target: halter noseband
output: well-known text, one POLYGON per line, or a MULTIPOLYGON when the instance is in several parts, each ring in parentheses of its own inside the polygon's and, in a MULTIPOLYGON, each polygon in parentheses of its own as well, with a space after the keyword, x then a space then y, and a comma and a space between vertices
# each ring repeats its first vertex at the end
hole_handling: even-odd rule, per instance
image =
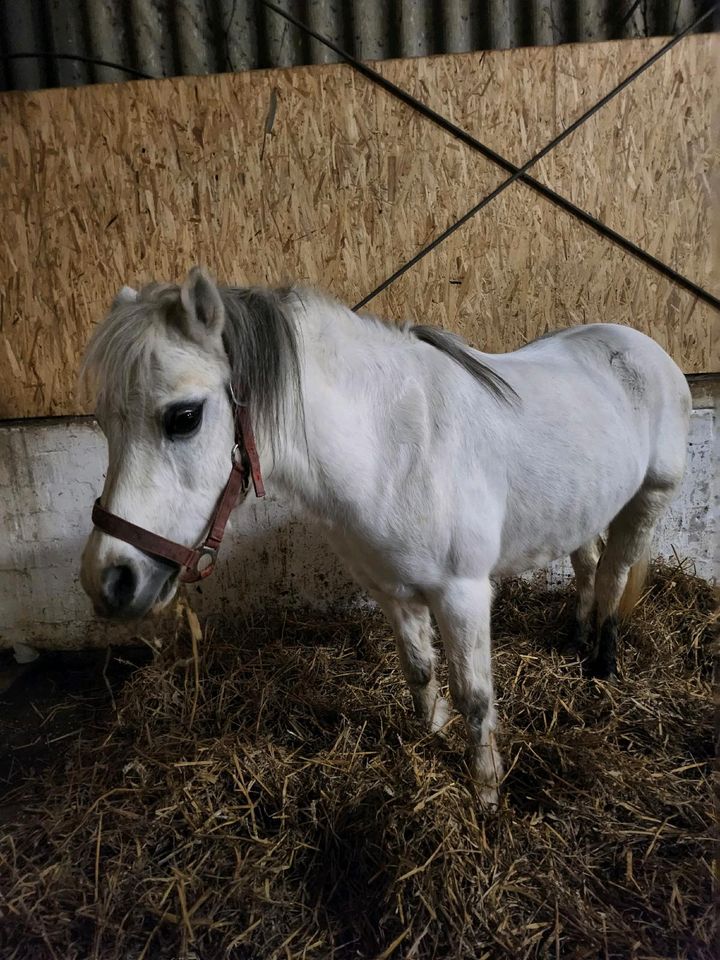
POLYGON ((113 514, 102 506, 99 497, 94 504, 92 514, 92 524, 107 534, 128 543, 147 554, 168 560, 183 568, 180 577, 181 582, 195 582, 209 576, 214 570, 218 553, 230 515, 240 495, 247 492, 251 477, 256 497, 261 498, 265 496, 265 492, 256 445, 247 407, 237 402, 231 392, 231 402, 234 408, 235 441, 231 454, 232 465, 229 477, 217 503, 209 525, 209 532, 201 544, 194 548, 169 540, 113 514))

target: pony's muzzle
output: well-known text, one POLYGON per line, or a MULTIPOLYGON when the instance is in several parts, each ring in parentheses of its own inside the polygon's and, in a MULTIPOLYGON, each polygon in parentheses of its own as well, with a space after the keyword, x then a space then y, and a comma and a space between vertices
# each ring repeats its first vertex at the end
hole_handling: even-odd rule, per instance
POLYGON ((96 615, 109 619, 135 619, 162 608, 173 595, 178 581, 179 567, 159 558, 123 554, 107 557, 106 563, 95 567, 95 572, 82 577, 83 585, 92 600, 96 615))

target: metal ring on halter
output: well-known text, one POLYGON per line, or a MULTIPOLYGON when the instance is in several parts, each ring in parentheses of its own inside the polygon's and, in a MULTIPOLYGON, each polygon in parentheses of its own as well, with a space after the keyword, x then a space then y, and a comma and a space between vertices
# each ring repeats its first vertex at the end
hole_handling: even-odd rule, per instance
POLYGON ((218 553, 218 549, 207 546, 203 546, 199 548, 199 557, 195 567, 195 571, 201 580, 208 576, 213 572, 217 559, 218 553), (210 562, 205 563, 206 560, 210 562))

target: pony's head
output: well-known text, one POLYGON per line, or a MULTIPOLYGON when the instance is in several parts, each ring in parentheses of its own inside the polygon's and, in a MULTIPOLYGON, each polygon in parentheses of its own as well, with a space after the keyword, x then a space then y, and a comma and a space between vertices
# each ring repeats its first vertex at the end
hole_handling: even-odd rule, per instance
MULTIPOLYGON (((235 437, 233 399, 242 390, 257 426, 271 438, 278 420, 288 377, 298 384, 298 361, 294 328, 282 308, 282 298, 271 291, 221 289, 202 271, 195 267, 181 286, 154 283, 138 292, 124 286, 88 345, 84 369, 96 388, 96 416, 108 443, 108 467, 101 500, 105 510, 170 540, 193 547, 203 538, 228 476, 235 437)), ((100 615, 126 618, 139 617, 165 606, 175 593, 180 567, 94 528, 82 556, 81 582, 100 615)))

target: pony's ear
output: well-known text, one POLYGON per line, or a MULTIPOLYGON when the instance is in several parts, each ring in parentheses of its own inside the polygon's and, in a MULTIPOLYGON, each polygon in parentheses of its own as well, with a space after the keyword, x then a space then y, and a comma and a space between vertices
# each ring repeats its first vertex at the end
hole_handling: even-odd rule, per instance
POLYGON ((225 309, 217 287, 213 280, 200 267, 194 267, 189 273, 181 288, 181 298, 183 322, 187 335, 198 342, 202 342, 209 337, 220 339, 225 321, 225 309))
POLYGON ((113 308, 121 305, 137 301, 139 294, 137 290, 129 286, 123 286, 118 292, 115 297, 112 304, 113 308))

